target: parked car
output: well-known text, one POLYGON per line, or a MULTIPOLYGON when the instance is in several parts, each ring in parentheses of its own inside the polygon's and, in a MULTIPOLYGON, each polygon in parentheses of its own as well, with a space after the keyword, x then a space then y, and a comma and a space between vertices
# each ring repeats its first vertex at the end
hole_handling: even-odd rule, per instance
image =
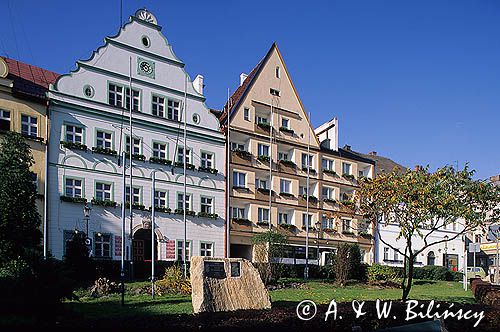
POLYGON ((481 267, 467 267, 467 280, 469 280, 472 278, 479 278, 484 279, 482 278, 486 277, 486 273, 484 269, 481 267))

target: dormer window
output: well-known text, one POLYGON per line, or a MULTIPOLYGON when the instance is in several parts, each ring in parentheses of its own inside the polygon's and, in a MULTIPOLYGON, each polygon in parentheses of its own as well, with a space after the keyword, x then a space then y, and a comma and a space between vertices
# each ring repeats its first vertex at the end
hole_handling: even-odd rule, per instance
POLYGON ((280 91, 276 89, 270 88, 270 94, 274 96, 278 96, 279 98, 280 94, 280 91))

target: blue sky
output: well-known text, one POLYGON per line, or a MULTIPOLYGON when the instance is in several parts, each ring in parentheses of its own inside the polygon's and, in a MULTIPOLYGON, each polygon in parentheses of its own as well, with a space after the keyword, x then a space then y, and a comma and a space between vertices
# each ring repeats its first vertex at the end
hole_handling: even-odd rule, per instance
MULTIPOLYGON (((453 1, 296 1, 161 1, 123 0, 124 21, 140 7, 146 7, 155 14, 175 52, 186 64, 186 69, 193 79, 198 72, 205 76, 207 105, 218 109, 224 104, 228 88, 235 90, 241 72, 249 72, 268 50, 273 41, 277 42, 307 111, 312 113, 313 124, 317 126, 335 116, 339 118, 340 145, 349 144, 356 150, 363 152, 375 151, 407 166, 430 164, 431 168, 458 163, 461 168, 466 161, 477 171, 476 178, 485 178, 500 173, 500 4, 497 0, 453 1)), ((73 2, 51 1, 2 0, 4 12, 0 21, 0 53, 63 74, 74 68, 76 60, 88 58, 93 50, 103 44, 103 37, 116 34, 119 23, 119 0, 73 2)))

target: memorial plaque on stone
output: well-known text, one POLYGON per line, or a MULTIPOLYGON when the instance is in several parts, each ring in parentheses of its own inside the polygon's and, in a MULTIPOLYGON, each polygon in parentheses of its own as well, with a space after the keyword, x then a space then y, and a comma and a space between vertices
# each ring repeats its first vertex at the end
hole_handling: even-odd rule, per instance
POLYGON ((224 262, 210 261, 205 261, 204 264, 204 273, 206 277, 221 279, 227 278, 226 277, 225 266, 224 262))
POLYGON ((232 262, 230 263, 231 269, 231 277, 240 277, 241 275, 241 263, 239 262, 232 262))

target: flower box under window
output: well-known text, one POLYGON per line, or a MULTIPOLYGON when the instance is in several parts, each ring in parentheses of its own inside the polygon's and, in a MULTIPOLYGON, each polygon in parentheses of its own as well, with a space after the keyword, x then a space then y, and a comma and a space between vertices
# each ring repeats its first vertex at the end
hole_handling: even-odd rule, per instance
POLYGON ((22 134, 23 137, 29 139, 41 142, 44 142, 44 138, 42 137, 41 137, 34 135, 22 134))
POLYGON ((293 161, 289 160, 279 160, 279 164, 289 167, 294 168, 296 168, 296 164, 293 161))
POLYGON ((152 156, 151 158, 150 156, 149 162, 152 163, 164 165, 170 166, 172 163, 171 161, 166 159, 152 156))
POLYGON ((251 159, 252 155, 251 153, 245 150, 236 149, 238 150, 233 150, 233 152, 241 158, 246 159, 251 159))
POLYGON ((372 234, 369 233, 365 231, 361 231, 363 232, 359 232, 358 235, 365 238, 369 238, 371 239, 373 237, 372 234))
POLYGON ((347 235, 354 235, 354 233, 352 231, 344 230, 343 229, 342 234, 347 235))
POLYGON ((344 200, 340 202, 343 206, 351 208, 355 207, 354 206, 354 202, 350 200, 344 200))
POLYGON ((332 228, 323 228, 322 231, 328 233, 335 233, 337 232, 336 229, 332 228))
POLYGON ((355 179, 354 175, 350 174, 343 173, 345 174, 342 175, 344 179, 351 181, 353 181, 355 179))
POLYGON ((78 150, 87 151, 87 146, 83 144, 77 142, 61 141, 61 145, 66 148, 72 150, 78 150))
MULTIPOLYGON (((318 198, 312 195, 309 195, 309 202, 314 204, 318 202, 318 198)), ((305 200, 307 200, 307 194, 303 194, 302 197, 305 200)))
POLYGON ((205 167, 199 166, 198 169, 198 171, 203 172, 214 174, 218 174, 218 170, 214 168, 205 167))
POLYGON ((294 134, 294 130, 287 127, 283 127, 283 126, 278 129, 282 132, 284 132, 292 135, 294 134))
MULTIPOLYGON (((132 209, 139 210, 143 211, 147 209, 146 208, 144 205, 137 203, 133 203, 132 205, 132 209)), ((125 203, 127 209, 130 208, 130 203, 128 202, 125 203)))
MULTIPOLYGON (((195 170, 195 165, 188 163, 186 165, 186 169, 189 170, 195 170)), ((174 165, 175 167, 182 168, 184 167, 184 163, 180 162, 175 162, 174 165)))
POLYGON ((324 197, 323 202, 333 204, 337 203, 336 202, 336 200, 334 199, 329 198, 325 198, 324 197))
POLYGON ((117 151, 113 150, 109 148, 105 148, 97 146, 95 147, 93 147, 92 150, 93 153, 105 154, 106 155, 117 156, 117 151))
MULTIPOLYGON (((195 216, 196 214, 196 212, 195 211, 187 210, 186 213, 187 216, 195 216)), ((184 210, 182 209, 176 209, 175 212, 175 214, 182 215, 184 214, 184 210)))
POLYGON ((265 122, 261 122, 257 124, 258 127, 266 131, 270 131, 271 126, 270 125, 269 123, 265 122))
MULTIPOLYGON (((318 174, 317 173, 315 169, 309 168, 309 174, 314 175, 318 174)), ((303 172, 307 173, 308 170, 307 167, 303 167, 302 170, 303 172)))
POLYGON ((260 221, 256 223, 258 224, 256 225, 263 227, 267 227, 269 226, 269 222, 265 221, 260 221))
POLYGON ((245 225, 250 225, 253 223, 250 220, 242 218, 232 218, 232 221, 238 224, 245 225))
POLYGON ((328 169, 323 169, 323 173, 328 174, 334 176, 338 175, 337 174, 335 171, 328 169))
POLYGON ((233 186, 232 189, 240 191, 248 191, 250 190, 246 187, 242 186, 233 186))
POLYGON ((132 159, 141 161, 145 161, 146 159, 146 157, 144 155, 140 154, 132 154, 132 159))
POLYGON ((117 205, 118 204, 114 201, 108 200, 104 200, 92 199, 91 204, 92 202, 92 205, 107 207, 116 207, 117 205))
POLYGON ((65 202, 80 203, 86 203, 87 201, 87 199, 83 197, 76 197, 66 196, 62 195, 61 197, 60 195, 60 200, 65 202))
POLYGON ((269 195, 271 192, 271 195, 274 195, 274 191, 271 190, 266 188, 257 188, 257 189, 260 193, 269 195))
MULTIPOLYGON (((163 207, 155 206, 155 212, 170 213, 172 212, 171 208, 165 207, 163 207)), ((150 206, 149 210, 151 211, 152 209, 150 206)))
MULTIPOLYGON (((315 228, 311 226, 308 228, 308 230, 312 232, 316 231, 316 228, 315 228)), ((301 228, 302 228, 302 230, 306 231, 307 229, 306 224, 305 226, 304 224, 301 228)))
POLYGON ((267 163, 270 161, 270 156, 264 155, 259 155, 257 159, 262 162, 267 163))
POLYGON ((296 230, 296 226, 292 224, 288 224, 282 223, 281 224, 277 225, 281 228, 288 231, 292 232, 296 230))
POLYGON ((280 195, 282 197, 291 198, 295 198, 294 194, 286 192, 281 192, 280 195))
POLYGON ((218 218, 218 214, 214 213, 200 212, 198 212, 198 217, 202 217, 207 218, 216 219, 218 218))

